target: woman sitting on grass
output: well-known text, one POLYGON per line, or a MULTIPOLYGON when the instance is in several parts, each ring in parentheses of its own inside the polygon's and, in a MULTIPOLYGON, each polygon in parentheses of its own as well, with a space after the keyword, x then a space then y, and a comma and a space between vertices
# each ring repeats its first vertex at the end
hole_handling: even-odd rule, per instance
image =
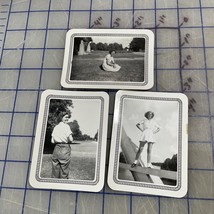
POLYGON ((52 133, 52 137, 51 142, 54 144, 56 144, 53 152, 52 159, 52 177, 54 178, 69 179, 69 167, 71 156, 71 149, 70 145, 73 141, 72 132, 69 125, 67 124, 69 119, 71 116, 69 112, 61 112, 59 115, 59 124, 55 126, 52 133))
POLYGON ((119 66, 119 65, 115 63, 113 56, 115 53, 116 55, 116 51, 114 50, 109 51, 109 54, 106 55, 103 62, 102 67, 105 71, 107 71, 116 72, 120 70, 121 66, 119 66))

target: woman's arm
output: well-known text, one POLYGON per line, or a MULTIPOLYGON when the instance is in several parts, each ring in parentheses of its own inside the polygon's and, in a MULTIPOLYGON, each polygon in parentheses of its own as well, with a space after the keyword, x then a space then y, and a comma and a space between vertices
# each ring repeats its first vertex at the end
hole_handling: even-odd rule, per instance
POLYGON ((160 131, 160 127, 157 127, 156 131, 153 133, 155 134, 159 132, 160 131))
POLYGON ((51 139, 51 143, 53 143, 54 145, 55 141, 53 137, 51 139))
POLYGON ((160 130, 160 126, 156 123, 155 122, 156 131, 155 129, 154 134, 158 133, 160 130))
POLYGON ((136 126, 139 130, 143 132, 143 131, 140 126, 142 124, 138 123, 137 122, 136 126))
POLYGON ((110 66, 113 66, 115 64, 113 58, 108 56, 106 56, 106 64, 110 66))
POLYGON ((71 133, 68 138, 69 142, 72 143, 73 142, 73 138, 71 133))

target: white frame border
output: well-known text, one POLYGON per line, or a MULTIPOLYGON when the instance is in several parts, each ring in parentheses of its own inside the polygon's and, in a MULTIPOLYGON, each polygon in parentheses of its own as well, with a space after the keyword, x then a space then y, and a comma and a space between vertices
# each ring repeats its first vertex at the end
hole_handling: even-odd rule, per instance
POLYGON ((62 73, 61 78, 61 85, 65 88, 90 88, 111 89, 130 89, 147 90, 152 88, 154 84, 154 36, 153 32, 149 30, 135 29, 72 29, 67 32, 66 37, 64 57, 62 73), (78 35, 80 37, 86 36, 88 37, 97 35, 98 36, 102 35, 103 36, 115 36, 134 37, 138 36, 144 38, 145 38, 145 49, 146 57, 145 55, 146 60, 144 62, 144 81, 140 82, 104 81, 96 81, 74 80, 70 80, 73 54, 73 42, 74 44, 73 38, 78 35))
MULTIPOLYGON (((51 90, 47 90, 42 93, 41 98, 38 118, 33 152, 32 159, 29 181, 31 186, 36 188, 49 189, 56 189, 85 191, 98 192, 104 187, 105 170, 106 152, 107 132, 108 111, 109 105, 109 97, 107 93, 103 92, 77 92, 63 91, 51 90), (44 123, 46 123, 45 126, 46 128, 47 120, 44 116, 45 113, 48 114, 49 108, 47 109, 46 105, 49 104, 47 101, 48 97, 52 97, 56 100, 58 96, 60 100, 62 96, 67 97, 64 99, 76 99, 74 97, 89 97, 96 97, 101 100, 100 125, 101 131, 102 132, 98 134, 102 137, 99 140, 97 148, 97 153, 100 152, 100 156, 96 158, 96 167, 95 176, 98 176, 98 180, 88 181, 90 180, 83 180, 61 179, 43 178, 39 178, 39 174, 38 167, 40 168, 40 164, 42 160, 42 154, 44 145, 44 141, 41 142, 41 139, 45 137, 43 136, 47 130, 43 131, 44 123), (97 171, 97 167, 99 161, 99 174, 97 171)), ((49 98, 48 102, 51 100, 49 98)))
MULTIPOLYGON (((149 92, 142 92, 122 91, 118 91, 116 95, 115 105, 112 134, 111 143, 110 155, 108 175, 108 184, 110 188, 114 190, 134 192, 147 194, 168 196, 173 197, 181 198, 187 193, 188 173, 188 135, 187 131, 188 121, 188 114, 187 116, 188 108, 188 100, 185 94, 177 93, 171 93, 149 92), (169 98, 168 99, 172 98, 180 100, 182 104, 181 108, 182 112, 182 120, 180 124, 182 128, 181 133, 182 133, 181 140, 182 145, 180 145, 181 151, 179 151, 179 144, 178 147, 178 153, 181 152, 182 163, 180 163, 181 167, 180 172, 180 188, 176 189, 177 186, 171 186, 175 188, 171 190, 168 185, 160 185, 154 184, 150 185, 149 183, 139 182, 131 182, 124 180, 120 180, 115 177, 115 171, 118 167, 118 161, 116 158, 116 152, 118 144, 121 140, 121 130, 118 136, 118 130, 120 121, 120 117, 122 118, 120 114, 120 110, 121 98, 125 95, 147 97, 169 98), (154 185, 159 187, 161 188, 154 188, 154 185), (115 182, 115 180, 119 180, 121 182, 115 182), (124 182, 129 184, 120 184, 124 182), (136 183, 138 185, 133 185, 136 183)), ((116 171, 116 176, 118 174, 116 171)))

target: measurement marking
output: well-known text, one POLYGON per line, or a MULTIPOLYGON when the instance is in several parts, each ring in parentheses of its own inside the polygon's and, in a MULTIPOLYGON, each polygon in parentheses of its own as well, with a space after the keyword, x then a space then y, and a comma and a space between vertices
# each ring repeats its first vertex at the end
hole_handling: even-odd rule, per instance
POLYGON ((6 33, 8 22, 8 18, 11 11, 11 7, 12 1, 11 1, 7 0, 9 1, 3 2, 1 0, 0 7, 0 64, 1 66, 3 52, 4 46, 4 44, 6 33))

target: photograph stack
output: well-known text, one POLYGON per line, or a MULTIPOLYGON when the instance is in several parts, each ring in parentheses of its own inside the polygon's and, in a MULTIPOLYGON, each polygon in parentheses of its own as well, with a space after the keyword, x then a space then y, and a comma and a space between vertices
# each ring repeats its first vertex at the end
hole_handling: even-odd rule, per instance
POLYGON ((186 195, 187 189, 187 153, 188 101, 184 94, 176 93, 148 92, 154 86, 154 36, 152 31, 137 29, 132 30, 100 29, 73 29, 68 31, 66 37, 64 59, 60 85, 68 90, 47 90, 43 92, 41 98, 29 181, 32 186, 36 188, 56 189, 97 192, 101 191, 107 178, 108 186, 113 190, 176 197, 182 197, 186 195), (113 99, 114 105, 113 123, 109 124, 109 95, 101 89, 117 90, 113 99), (110 148, 109 155, 107 148, 107 134, 111 133, 110 148))

